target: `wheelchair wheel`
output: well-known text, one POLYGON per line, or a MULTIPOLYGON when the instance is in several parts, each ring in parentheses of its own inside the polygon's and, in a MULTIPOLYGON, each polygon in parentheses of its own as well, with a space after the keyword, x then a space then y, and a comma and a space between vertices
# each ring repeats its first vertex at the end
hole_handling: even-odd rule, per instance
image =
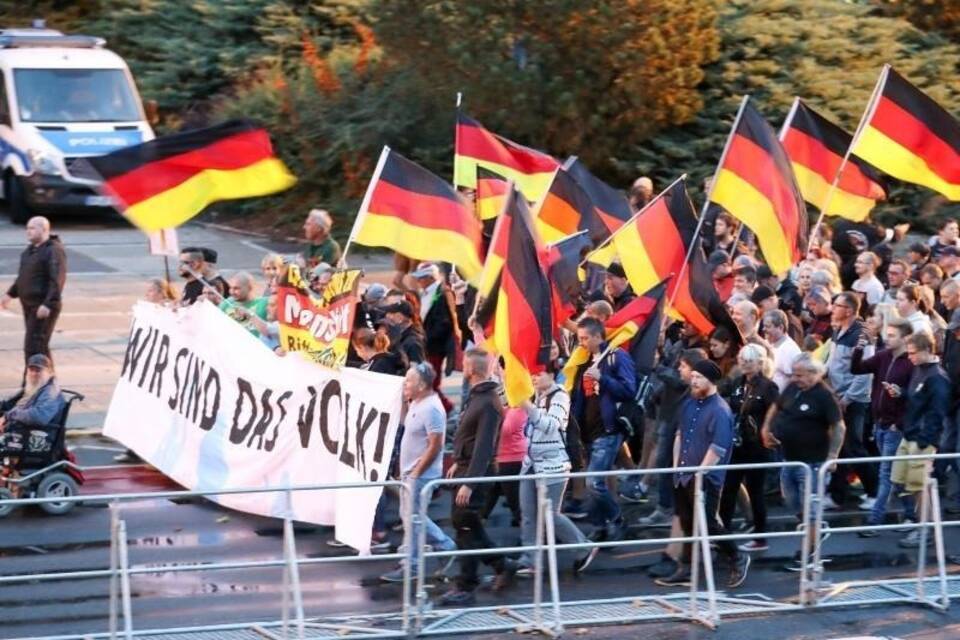
MULTIPOLYGON (((78 493, 78 486, 72 477, 64 473, 54 472, 43 477, 36 490, 36 497, 40 498, 71 497, 78 493)), ((49 502, 39 504, 42 510, 51 515, 63 515, 72 510, 76 503, 71 501, 49 502)))
POLYGON ((13 492, 8 488, 4 487, 0 487, 0 518, 6 517, 16 509, 16 505, 4 502, 5 501, 15 499, 13 492))

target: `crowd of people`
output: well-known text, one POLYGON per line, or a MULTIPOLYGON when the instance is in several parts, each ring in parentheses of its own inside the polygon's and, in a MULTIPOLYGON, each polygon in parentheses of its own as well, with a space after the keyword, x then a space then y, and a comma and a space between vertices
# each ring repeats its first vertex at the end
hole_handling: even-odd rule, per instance
MULTIPOLYGON (((806 479, 803 464, 812 469, 815 494, 820 467, 837 459, 957 451, 960 410, 960 231, 951 219, 928 241, 901 246, 907 229, 841 220, 822 229, 805 259, 781 278, 759 259, 752 237, 728 215, 720 211, 704 226, 706 255, 716 287, 734 323, 703 336, 692 324, 665 318, 655 367, 638 367, 629 348, 608 349, 605 321, 637 296, 617 261, 582 291, 580 312, 553 345, 550 364, 533 379, 535 395, 518 407, 505 406, 498 359, 484 349, 482 331, 472 318, 477 295, 450 265, 396 257, 396 275, 390 283, 367 282, 358 303, 347 365, 403 378, 405 408, 392 473, 414 487, 401 506, 401 514, 419 510, 420 488, 436 478, 512 477, 573 471, 624 472, 580 480, 555 479, 545 485, 558 542, 584 545, 570 557, 574 572, 587 570, 599 549, 584 543, 621 540, 631 527, 668 528, 674 538, 693 534, 695 477, 686 467, 786 463, 738 471, 711 470, 703 474, 702 485, 709 533, 752 532, 752 540, 716 542, 724 586, 735 589, 746 581, 752 556, 767 550, 767 507, 776 493, 801 522, 806 479), (443 393, 442 380, 456 370, 464 374, 459 404, 443 393), (651 511, 628 523, 623 505, 649 502, 651 511), (673 467, 674 473, 643 476, 629 471, 673 467), (564 366, 572 352, 585 354, 575 367, 564 366)), ((160 305, 190 305, 205 296, 280 356, 276 287, 288 264, 297 264, 319 294, 334 273, 343 253, 331 234, 333 219, 327 211, 312 210, 303 224, 307 248, 298 256, 265 255, 260 275, 239 271, 224 279, 217 270, 217 252, 207 247, 186 247, 180 255, 181 294, 166 280, 150 280, 144 298, 160 305)), ((502 496, 524 545, 535 544, 538 497, 534 482, 505 480, 486 483, 463 482, 453 489, 450 533, 429 518, 403 524, 423 530, 431 550, 490 549, 489 554, 460 557, 455 586, 441 598, 448 605, 473 601, 481 562, 494 570, 493 590, 508 588, 515 577, 533 573, 533 555, 501 555, 484 524, 502 496)), ((824 508, 863 510, 865 524, 904 523, 901 547, 918 547, 917 498, 931 472, 946 486, 960 474, 956 460, 840 464, 828 472, 824 508)), ((47 223, 32 231, 20 276, 5 298, 22 297, 28 337, 24 352, 28 363, 51 365, 48 343, 64 283, 47 223), (42 253, 51 264, 43 290, 34 264, 42 253)), ((670 544, 649 572, 663 586, 686 585, 690 579, 690 545, 670 544)), ((389 548, 385 495, 373 526, 372 549, 389 548)), ((631 205, 641 208, 652 196, 652 182, 642 178, 630 190, 631 205)), ((381 576, 387 582, 403 580, 403 566, 381 576)), ((960 501, 946 501, 946 512, 960 514, 960 501)), ((857 535, 873 538, 883 533, 870 529, 857 535)), ((790 569, 801 570, 799 550, 790 569)))

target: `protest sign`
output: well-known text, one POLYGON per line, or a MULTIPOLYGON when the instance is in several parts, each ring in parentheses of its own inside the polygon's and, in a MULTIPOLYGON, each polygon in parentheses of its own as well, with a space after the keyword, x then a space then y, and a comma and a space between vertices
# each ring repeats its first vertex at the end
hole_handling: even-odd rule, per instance
MULTIPOLYGON (((104 434, 123 443, 156 468, 188 489, 208 491, 226 489, 356 483, 385 480, 399 420, 402 378, 352 369, 331 372, 301 358, 278 356, 208 302, 202 301, 185 309, 172 310, 144 302, 137 304, 120 377, 105 421, 104 434)), ((335 526, 337 538, 363 552, 368 551, 374 511, 381 494, 381 488, 363 488, 212 496, 221 505, 251 513, 335 526)))
POLYGON ((280 326, 280 343, 285 350, 302 352, 313 362, 329 368, 339 368, 344 366, 349 345, 357 302, 357 291, 361 270, 355 269, 335 272, 319 298, 312 296, 296 265, 291 265, 277 288, 277 313, 280 326))

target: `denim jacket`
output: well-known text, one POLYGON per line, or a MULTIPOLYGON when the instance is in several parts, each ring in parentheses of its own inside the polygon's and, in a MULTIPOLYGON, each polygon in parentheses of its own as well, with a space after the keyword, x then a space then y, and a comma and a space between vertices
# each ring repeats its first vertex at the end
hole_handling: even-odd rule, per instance
POLYGON ((4 402, 1 408, 5 410, 4 416, 9 424, 15 422, 27 426, 43 426, 53 421, 65 405, 65 400, 55 379, 51 378, 48 382, 35 392, 33 396, 22 406, 15 405, 22 396, 22 392, 4 402))

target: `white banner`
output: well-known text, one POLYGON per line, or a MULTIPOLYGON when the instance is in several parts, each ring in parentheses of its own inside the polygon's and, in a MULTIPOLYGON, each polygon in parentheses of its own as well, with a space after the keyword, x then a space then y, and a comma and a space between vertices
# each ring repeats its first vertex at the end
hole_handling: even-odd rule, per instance
MULTIPOLYGON (((104 434, 123 443, 156 468, 190 490, 204 490, 366 482, 385 479, 400 415, 402 378, 352 369, 329 371, 298 357, 279 357, 206 300, 184 309, 172 310, 141 301, 134 308, 134 318, 121 372, 106 418, 104 434)), ((381 488, 292 491, 290 502, 284 492, 229 495, 209 498, 227 507, 266 516, 283 517, 289 512, 297 521, 336 526, 336 538, 365 553, 369 551, 373 519, 381 488)))

